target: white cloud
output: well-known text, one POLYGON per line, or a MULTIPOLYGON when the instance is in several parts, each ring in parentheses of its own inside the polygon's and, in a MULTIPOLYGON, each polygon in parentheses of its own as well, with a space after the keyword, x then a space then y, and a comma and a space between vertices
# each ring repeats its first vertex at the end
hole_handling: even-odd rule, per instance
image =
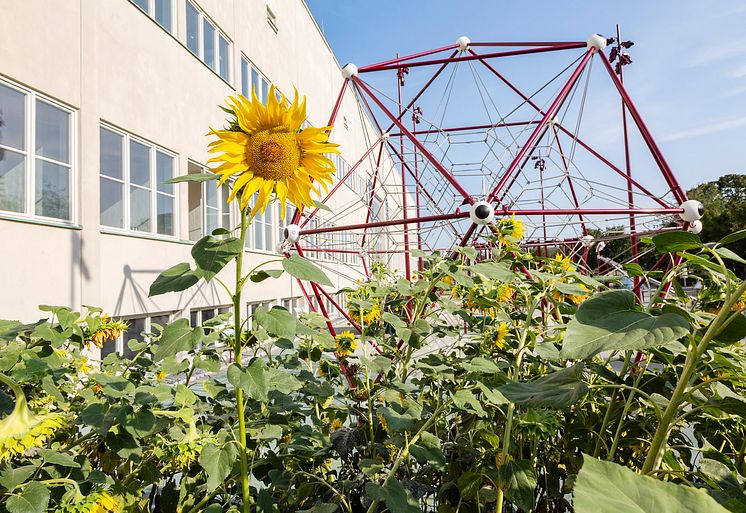
POLYGON ((711 134, 746 125, 746 116, 729 120, 715 122, 684 130, 670 134, 661 138, 660 141, 673 141, 711 134))
POLYGON ((718 44, 703 45, 700 49, 694 51, 686 60, 686 67, 693 67, 705 65, 731 58, 737 57, 746 54, 746 39, 731 40, 725 39, 718 44))

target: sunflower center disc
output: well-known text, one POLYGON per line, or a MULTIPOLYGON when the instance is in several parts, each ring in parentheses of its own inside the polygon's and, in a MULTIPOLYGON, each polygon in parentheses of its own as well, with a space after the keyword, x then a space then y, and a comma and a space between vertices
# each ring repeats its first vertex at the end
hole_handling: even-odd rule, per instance
POLYGON ((246 149, 246 155, 249 166, 253 173, 264 179, 277 181, 292 177, 299 166, 300 158, 300 152, 295 134, 287 131, 274 129, 258 132, 253 135, 246 149))

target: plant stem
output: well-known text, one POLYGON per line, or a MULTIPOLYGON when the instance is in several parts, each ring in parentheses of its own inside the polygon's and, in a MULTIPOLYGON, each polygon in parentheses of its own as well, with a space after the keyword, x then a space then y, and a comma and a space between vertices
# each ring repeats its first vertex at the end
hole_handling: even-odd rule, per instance
POLYGON ((712 322, 698 344, 692 335, 686 358, 684 368, 671 397, 668 405, 652 439, 650 450, 641 469, 641 474, 649 474, 658 470, 662 460, 672 425, 685 398, 685 394, 700 358, 707 348, 711 340, 720 333, 722 326, 728 321, 730 316, 740 314, 731 310, 736 302, 746 291, 746 281, 744 281, 735 293, 731 294, 722 307, 719 313, 712 322))
MULTIPOLYGON (((244 252, 243 248, 247 227, 247 221, 248 217, 245 210, 241 210, 240 233, 241 251, 236 257, 236 288, 233 298, 234 334, 234 352, 235 362, 240 368, 242 361, 242 334, 241 311, 241 293, 243 284, 242 265, 244 252)), ((250 513, 250 494, 248 472, 245 417, 243 391, 240 387, 236 387, 236 412, 239 424, 239 434, 241 477, 241 481, 243 501, 243 509, 245 513, 250 513)))
POLYGON ((629 389, 630 392, 626 400, 617 426, 609 453, 607 457, 607 461, 613 461, 615 453, 625 421, 625 419, 630 408, 635 395, 638 392, 645 395, 654 407, 656 412, 656 416, 660 419, 659 410, 650 396, 639 390, 638 386, 649 364, 650 357, 646 355, 645 365, 639 368, 632 387, 627 387, 620 384, 619 389, 629 389))

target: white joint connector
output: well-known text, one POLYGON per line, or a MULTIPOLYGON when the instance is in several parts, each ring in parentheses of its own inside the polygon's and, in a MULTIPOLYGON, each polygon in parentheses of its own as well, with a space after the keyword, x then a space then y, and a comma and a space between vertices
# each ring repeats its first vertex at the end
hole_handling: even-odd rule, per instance
POLYGON ((295 244, 300 238, 300 227, 295 224, 290 224, 285 227, 283 231, 284 242, 291 244, 295 244))
POLYGON ((689 226, 688 230, 690 233, 697 234, 701 233, 701 232, 703 228, 703 224, 701 220, 696 220, 692 222, 691 222, 689 226))
POLYGON ((591 235, 586 235, 581 238, 581 245, 585 248, 590 248, 595 242, 595 238, 591 235))
POLYGON ((465 36, 462 36, 457 39, 456 43, 458 44, 458 48, 460 52, 465 52, 469 47, 471 43, 471 42, 469 38, 465 36))
POLYGON ((387 131, 382 133, 381 137, 383 141, 387 141, 390 137, 390 132, 387 131))
POLYGON ((590 48, 592 47, 599 51, 603 51, 607 45, 607 39, 603 36, 599 34, 593 34, 587 41, 587 47, 590 48))
POLYGON ((492 205, 485 201, 480 201, 472 204, 470 211, 470 218, 472 222, 478 225, 486 225, 491 223, 494 221, 495 215, 494 209, 492 205))
POLYGON ((358 76, 358 68, 355 64, 349 63, 342 68, 342 74, 345 79, 349 79, 354 76, 358 76))
POLYGON ((698 220, 702 218, 704 214, 704 207, 700 201, 694 200, 687 200, 679 206, 684 210, 680 215, 681 219, 687 222, 691 223, 698 220))
POLYGON ((559 119, 557 115, 555 115, 550 119, 546 122, 551 126, 554 126, 558 124, 559 124, 559 119))

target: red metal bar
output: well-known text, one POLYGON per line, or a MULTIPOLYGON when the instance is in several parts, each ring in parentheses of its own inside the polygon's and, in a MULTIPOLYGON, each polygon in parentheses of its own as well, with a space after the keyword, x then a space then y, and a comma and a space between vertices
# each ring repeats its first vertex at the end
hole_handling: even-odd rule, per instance
POLYGON ((469 212, 455 212, 457 213, 426 216, 418 218, 397 219, 342 226, 333 226, 300 231, 300 235, 310 235, 320 233, 328 233, 340 231, 389 226, 403 225, 421 222, 421 223, 458 219, 469 217, 469 212))
POLYGON ((350 317, 345 310, 341 308, 341 307, 333 298, 330 294, 321 287, 318 288, 322 293, 343 316, 347 320, 351 323, 351 324, 358 332, 362 334, 362 330, 360 326, 353 320, 350 317))
POLYGON ((527 141, 516 156, 488 198, 488 202, 493 202, 521 162, 529 151, 538 141, 539 135, 543 133, 545 125, 557 112, 593 55, 596 51, 594 47, 589 47, 581 61, 547 111, 527 141))
POLYGON ((448 50, 451 50, 459 47, 458 43, 457 43, 446 46, 401 57, 397 55, 397 58, 366 66, 360 67, 358 71, 366 71, 370 68, 380 66, 384 66, 392 64, 399 63, 413 59, 431 55, 437 53, 448 50))
POLYGON ((472 55, 466 55, 458 57, 445 58, 422 61, 408 62, 401 62, 384 65, 376 65, 368 66, 358 69, 360 73, 372 72, 396 69, 426 66, 438 64, 468 61, 485 58, 486 59, 506 57, 555 51, 577 49, 587 47, 587 42, 576 42, 544 47, 539 47, 483 54, 479 58, 472 55))
POLYGON ((309 306, 309 308, 312 312, 316 312, 316 310, 307 291, 305 287, 300 279, 296 279, 309 306))
MULTIPOLYGON (((625 155, 625 166, 628 178, 627 183, 627 190, 628 204, 629 208, 634 208, 634 198, 631 180, 632 176, 629 144, 626 107, 623 100, 621 106, 624 151, 625 155)), ((630 214, 629 218, 630 234, 631 235, 633 263, 639 263, 639 254, 638 241, 636 233, 636 220, 634 214, 630 214)), ((617 48, 622 51, 621 42, 622 42, 620 28, 619 24, 616 25, 617 39, 617 48)), ((624 80, 623 73, 623 66, 621 62, 618 66, 619 74, 619 79, 622 84, 624 80)), ((639 276, 634 276, 633 283, 636 289, 641 280, 639 276)), ((641 295, 638 291, 638 299, 642 299, 641 295)))
POLYGON ((370 90, 359 78, 353 77, 354 84, 362 91, 364 91, 404 134, 422 153, 446 179, 470 204, 474 202, 473 198, 467 193, 451 173, 443 167, 443 166, 411 132, 402 124, 370 90))
POLYGON ((584 42, 471 42, 469 46, 480 47, 487 47, 491 46, 498 47, 520 47, 543 46, 561 46, 569 44, 575 44, 584 46, 588 43, 584 42))
MULTIPOLYGON (((492 128, 508 127, 529 125, 538 123, 539 121, 534 120, 530 121, 504 122, 489 124, 458 127, 454 127, 437 129, 421 130, 414 130, 410 132, 415 135, 439 133, 445 133, 475 130, 482 130, 492 128)), ((391 136, 399 136, 403 134, 399 132, 390 133, 391 136)))
MULTIPOLYGON (((671 207, 667 208, 628 209, 630 208, 606 209, 591 208, 583 209, 515 209, 501 208, 495 209, 495 216, 510 216, 514 215, 521 216, 564 215, 628 215, 633 212, 639 215, 668 215, 679 214, 683 212, 683 208, 676 208, 671 207)), ((341 226, 333 226, 300 231, 301 235, 308 235, 320 233, 328 233, 340 231, 387 226, 392 226, 416 223, 423 223, 447 220, 463 219, 469 217, 469 211, 463 212, 458 211, 454 213, 424 216, 417 218, 398 219, 341 226)))
MULTIPOLYGON (((572 137, 574 141, 618 174, 626 179, 629 179, 624 171, 620 169, 582 140, 578 138, 570 131, 558 123, 554 123, 556 127, 568 136, 572 137)), ((544 111, 519 89, 493 67, 489 62, 480 59, 480 62, 498 78, 523 99, 526 103, 532 107, 540 114, 544 114, 544 111)), ((643 193, 647 195, 663 207, 670 206, 662 200, 636 181, 631 180, 634 185, 643 193)), ((469 50, 472 55, 480 55, 472 50, 469 50)))
POLYGON ((370 278, 370 275, 368 267, 362 254, 359 254, 365 274, 368 279, 370 278))
MULTIPOLYGON (((321 203, 325 203, 354 172, 374 149, 376 145, 374 143, 363 155, 334 186, 327 194, 324 198, 321 203)), ((317 206, 303 221, 300 225, 301 228, 307 224, 320 209, 317 206)), ((383 142, 379 140, 382 146, 383 142)))
POLYGON ((683 203, 687 199, 685 194, 669 166, 635 106, 605 55, 601 55, 600 58, 604 65, 631 116, 658 165, 674 196, 679 203, 683 203))
MULTIPOLYGON (((404 224, 403 233, 405 256, 405 278, 411 281, 411 260, 409 257, 410 248, 409 241, 409 234, 408 225, 404 224)), ((402 159, 401 172, 402 213, 404 221, 407 221, 408 215, 406 181, 406 171, 402 159)), ((398 68, 397 77, 397 99, 399 115, 394 122, 402 126, 401 121, 403 113, 401 95, 401 90, 403 83, 403 70, 398 68)), ((404 156, 404 136, 399 136, 400 146, 400 152, 404 156)))
MULTIPOLYGON (((419 182, 418 159, 416 149, 414 152, 414 163, 415 197, 415 213, 416 217, 421 217, 420 192, 419 182)), ((417 243, 417 249, 422 252, 422 232, 420 223, 417 223, 416 229, 417 243)), ((417 262, 417 267, 419 272, 423 272, 423 261, 422 257, 418 257, 417 262)), ((417 122, 413 113, 412 121, 413 125, 413 129, 415 129, 417 122)))

